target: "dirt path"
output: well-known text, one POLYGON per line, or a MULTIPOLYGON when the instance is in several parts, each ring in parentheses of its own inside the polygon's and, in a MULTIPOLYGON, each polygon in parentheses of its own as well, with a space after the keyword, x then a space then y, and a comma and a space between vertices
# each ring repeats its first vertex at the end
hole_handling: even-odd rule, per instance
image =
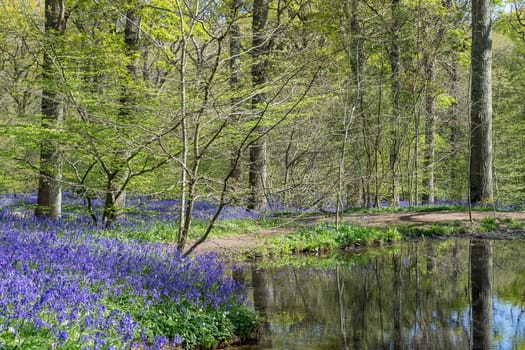
MULTIPOLYGON (((470 221, 468 212, 457 211, 441 212, 396 213, 388 214, 349 214, 344 216, 342 221, 345 223, 366 226, 385 226, 403 224, 422 225, 427 224, 459 221, 466 224, 470 221)), ((253 233, 245 234, 227 237, 212 237, 198 247, 195 251, 196 255, 211 252, 215 252, 220 256, 226 258, 230 258, 251 250, 255 250, 259 247, 268 246, 268 238, 291 232, 292 229, 277 228, 261 230, 253 233)), ((501 219, 512 218, 520 221, 525 222, 525 212, 496 212, 496 218, 501 219)), ((472 215, 473 220, 479 220, 485 217, 493 217, 493 212, 473 212, 472 215)), ((319 217, 312 220, 312 223, 328 221, 328 218, 319 217)))
MULTIPOLYGON (((430 224, 434 223, 458 221, 465 223, 470 221, 468 212, 460 211, 444 211, 440 212, 430 212, 408 213, 384 214, 363 214, 347 215, 344 218, 354 224, 374 226, 386 226, 390 224, 430 224)), ((525 221, 525 212, 497 212, 496 217, 500 219, 511 218, 525 221)), ((472 220, 479 220, 486 217, 494 217, 494 212, 472 212, 472 220)))

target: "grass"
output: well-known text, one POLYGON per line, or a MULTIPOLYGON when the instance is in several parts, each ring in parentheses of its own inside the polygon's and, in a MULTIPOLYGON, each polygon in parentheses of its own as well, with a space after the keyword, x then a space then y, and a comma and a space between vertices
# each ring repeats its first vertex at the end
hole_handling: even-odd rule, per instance
MULTIPOLYGON (((105 236, 126 240, 138 240, 150 242, 170 243, 176 241, 178 229, 178 221, 159 221, 161 220, 130 226, 125 222, 121 224, 117 222, 113 227, 104 230, 100 233, 105 236)), ((253 219, 248 218, 244 219, 222 219, 217 221, 214 226, 211 233, 211 237, 223 237, 253 233, 261 230, 278 226, 282 226, 281 220, 273 218, 253 219)), ((203 220, 194 220, 189 235, 188 239, 195 239, 201 237, 204 233, 207 227, 207 221, 203 220)))
POLYGON ((439 223, 428 225, 401 225, 397 227, 400 233, 405 237, 436 237, 449 236, 459 234, 465 234, 467 231, 466 227, 459 221, 455 221, 453 222, 449 222, 439 223))
POLYGON ((500 229, 500 225, 496 217, 485 217, 476 222, 474 227, 476 231, 483 233, 496 231, 500 229))
POLYGON ((369 246, 386 242, 396 241, 401 239, 401 235, 395 228, 385 229, 384 230, 367 227, 345 225, 341 225, 338 229, 329 225, 321 225, 311 228, 304 228, 287 235, 278 237, 272 240, 271 244, 279 253, 301 253, 324 252, 339 249, 346 249, 358 246, 369 246))
POLYGON ((460 221, 449 221, 440 223, 421 225, 400 225, 393 227, 375 228, 371 227, 348 225, 341 225, 338 230, 329 225, 321 225, 297 230, 287 235, 275 238, 270 242, 274 250, 281 254, 306 253, 317 253, 376 245, 380 245, 385 242, 392 242, 407 238, 447 237, 467 234, 471 232, 483 233, 500 231, 504 228, 512 230, 520 230, 525 228, 525 224, 518 220, 510 218, 501 219, 487 217, 476 221, 473 227, 469 227, 460 221))
POLYGON ((504 218, 502 221, 502 222, 505 226, 511 230, 521 230, 525 228, 525 223, 514 218, 504 218))

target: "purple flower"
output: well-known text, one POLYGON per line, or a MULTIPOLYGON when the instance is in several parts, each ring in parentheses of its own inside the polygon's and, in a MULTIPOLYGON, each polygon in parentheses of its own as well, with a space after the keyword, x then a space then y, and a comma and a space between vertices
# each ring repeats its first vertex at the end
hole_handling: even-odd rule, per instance
MULTIPOLYGON (((239 285, 225 276, 223 267, 214 256, 205 256, 192 259, 183 259, 174 247, 130 240, 125 242, 99 235, 98 228, 93 226, 88 218, 65 216, 66 220, 37 219, 30 216, 18 216, 19 208, 4 207, 0 212, 0 330, 11 330, 28 329, 20 326, 31 325, 43 332, 48 330, 51 337, 49 347, 58 347, 62 343, 76 341, 84 348, 125 348, 140 340, 140 333, 148 334, 152 333, 130 313, 105 305, 108 300, 118 300, 124 297, 147 308, 165 302, 185 304, 205 308, 228 308, 243 301, 244 295, 239 285)), ((168 340, 159 334, 156 338, 142 340, 160 346, 168 340)), ((201 211, 212 210, 215 206, 208 204, 199 207, 201 211)), ((183 340, 179 337, 172 342, 180 344, 183 340)), ((172 201, 169 206, 178 204, 172 201)))
POLYGON ((59 331, 58 338, 61 341, 59 342, 63 342, 66 341, 69 337, 69 335, 67 331, 63 330, 61 331, 59 331))

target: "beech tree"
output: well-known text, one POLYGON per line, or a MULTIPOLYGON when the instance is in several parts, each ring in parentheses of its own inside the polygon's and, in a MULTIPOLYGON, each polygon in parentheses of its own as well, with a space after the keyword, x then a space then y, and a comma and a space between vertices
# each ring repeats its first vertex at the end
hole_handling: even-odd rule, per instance
POLYGON ((493 191, 493 157, 492 134, 492 80, 491 76, 492 68, 492 33, 491 0, 472 0, 472 44, 471 55, 472 67, 471 88, 470 138, 471 142, 470 153, 470 199, 471 203, 493 204, 494 200, 493 191))
POLYGON ((464 200, 468 197, 466 182, 470 171, 472 202, 520 202, 524 192, 521 160, 525 159, 519 139, 523 129, 521 103, 523 40, 523 2, 516 2, 513 14, 495 11, 493 17, 510 24, 497 28, 499 50, 495 88, 495 155, 491 147, 490 66, 490 2, 474 1, 471 9, 460 1, 354 0, 229 1, 188 0, 44 1, 19 1, 13 1, 1 8, 0 33, 0 119, 2 126, 0 157, 5 167, 0 189, 39 191, 36 215, 59 216, 61 187, 83 196, 95 222, 110 225, 123 212, 125 195, 148 194, 181 200, 174 210, 180 218, 179 245, 184 248, 191 229, 193 205, 202 199, 222 206, 233 204, 254 210, 308 208, 343 211, 346 207, 428 203, 441 199, 464 200), (492 166, 498 173, 497 193, 491 192, 492 166), (471 122, 468 126, 468 95, 472 88, 471 122), (99 219, 95 199, 106 203, 99 219), (469 165, 466 148, 470 139, 472 155, 469 165), (472 60, 472 87, 467 84, 472 60), (472 51, 469 23, 472 17, 472 51))
POLYGON ((67 15, 65 0, 46 0, 44 5, 45 11, 45 46, 43 51, 42 78, 44 82, 42 94, 42 128, 49 133, 42 141, 41 145, 40 166, 40 172, 37 205, 35 213, 39 216, 57 217, 61 215, 62 177, 62 162, 59 142, 53 134, 59 131, 64 118, 64 109, 62 92, 58 90, 62 84, 57 72, 60 68, 60 56, 56 53, 60 52, 60 38, 66 29, 67 15))
MULTIPOLYGON (((252 43, 252 55, 253 59, 252 68, 252 79, 254 88, 258 90, 252 98, 252 106, 256 113, 264 113, 261 109, 265 101, 266 94, 262 91, 267 83, 268 58, 270 47, 270 38, 268 34, 268 22, 269 0, 254 0, 253 6, 252 25, 253 36, 252 43)), ((267 146, 265 137, 262 136, 250 146, 249 173, 249 178, 250 194, 247 207, 254 210, 265 210, 267 205, 267 168, 266 164, 267 160, 267 146)))

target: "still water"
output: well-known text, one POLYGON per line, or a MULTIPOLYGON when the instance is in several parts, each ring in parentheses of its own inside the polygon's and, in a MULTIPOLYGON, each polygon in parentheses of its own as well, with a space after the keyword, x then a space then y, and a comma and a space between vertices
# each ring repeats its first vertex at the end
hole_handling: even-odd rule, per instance
POLYGON ((248 282, 253 305, 264 317, 259 344, 242 348, 251 350, 278 349, 328 350, 335 349, 525 349, 525 241, 504 241, 448 240, 404 244, 393 248, 376 249, 356 255, 326 259, 316 258, 299 258, 284 265, 267 262, 243 268, 235 273, 235 277, 248 282))

